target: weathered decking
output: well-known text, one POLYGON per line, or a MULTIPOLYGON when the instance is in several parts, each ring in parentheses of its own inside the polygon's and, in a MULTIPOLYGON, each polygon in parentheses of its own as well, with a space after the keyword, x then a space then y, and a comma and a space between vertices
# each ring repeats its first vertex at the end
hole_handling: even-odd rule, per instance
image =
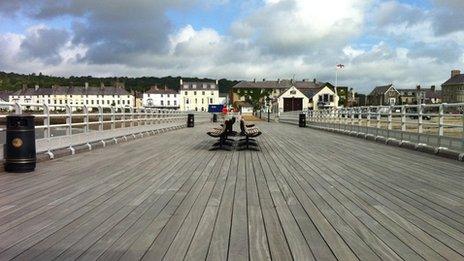
POLYGON ((312 260, 397 259, 464 260, 464 165, 458 162, 340 135, 309 129, 302 129, 292 125, 262 123, 257 125, 265 134, 259 138, 262 152, 211 152, 206 149, 215 141, 204 134, 209 125, 175 131, 39 164, 35 174, 0 174, 0 260, 51 260, 55 259, 106 260, 159 260, 205 260, 265 260, 312 260))

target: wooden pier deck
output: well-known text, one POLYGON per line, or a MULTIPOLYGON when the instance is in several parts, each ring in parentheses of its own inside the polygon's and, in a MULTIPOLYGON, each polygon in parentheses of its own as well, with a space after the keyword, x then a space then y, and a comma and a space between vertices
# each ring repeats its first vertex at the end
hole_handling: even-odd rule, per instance
POLYGON ((27 174, 0 174, 0 260, 209 260, 381 260, 464 260, 464 165, 459 162, 341 135, 282 124, 257 123, 264 133, 259 139, 262 151, 209 152, 208 148, 214 141, 204 133, 210 125, 199 125, 192 129, 183 129, 51 161, 40 163, 36 172, 27 174))

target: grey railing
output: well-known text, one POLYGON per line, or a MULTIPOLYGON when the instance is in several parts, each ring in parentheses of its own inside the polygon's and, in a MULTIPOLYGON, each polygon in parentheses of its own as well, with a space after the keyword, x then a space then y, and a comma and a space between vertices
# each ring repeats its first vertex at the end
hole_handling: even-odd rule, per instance
POLYGON ((429 104, 413 105, 391 106, 371 106, 361 107, 325 109, 316 111, 309 111, 307 114, 307 120, 310 125, 365 134, 388 139, 393 139, 412 142, 418 144, 424 144, 440 148, 440 147, 464 151, 464 103, 454 104, 429 104))
MULTIPOLYGON (((51 151, 56 149, 67 148, 74 152, 74 146, 83 145, 87 145, 91 150, 91 143, 96 142, 104 142, 113 139, 116 143, 116 138, 120 137, 127 138, 128 136, 143 135, 147 133, 183 127, 186 125, 187 117, 187 113, 195 113, 195 123, 209 122, 211 116, 207 113, 195 112, 185 112, 174 110, 146 108, 103 106, 90 107, 85 105, 70 105, 26 104, 2 102, 0 108, 3 112, 0 116, 0 144, 3 144, 5 140, 5 119, 8 114, 29 114, 35 116, 36 127, 36 142, 37 152, 47 152, 52 156, 51 151)), ((0 153, 0 158, 3 158, 3 149, 0 153)))

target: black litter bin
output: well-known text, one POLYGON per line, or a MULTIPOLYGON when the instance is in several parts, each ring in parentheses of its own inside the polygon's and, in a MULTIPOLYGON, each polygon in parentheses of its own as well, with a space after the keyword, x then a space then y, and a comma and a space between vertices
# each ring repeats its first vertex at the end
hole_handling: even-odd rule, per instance
POLYGON ((187 123, 187 127, 194 127, 194 114, 188 114, 187 123))
POLYGON ((304 114, 299 114, 299 127, 306 127, 306 115, 304 114))
POLYGON ((36 164, 35 128, 34 120, 34 116, 26 115, 10 115, 6 117, 7 123, 5 151, 5 170, 8 172, 29 172, 34 171, 36 164))
POLYGON ((218 115, 215 113, 213 115, 213 122, 217 122, 218 115))

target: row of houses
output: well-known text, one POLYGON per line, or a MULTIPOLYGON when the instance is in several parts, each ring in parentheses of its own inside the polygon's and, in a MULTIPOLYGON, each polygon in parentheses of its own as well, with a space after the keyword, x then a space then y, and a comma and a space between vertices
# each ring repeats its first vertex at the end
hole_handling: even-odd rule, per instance
POLYGON ((41 110, 43 106, 36 106, 33 104, 48 104, 51 110, 64 110, 66 105, 70 105, 73 111, 85 105, 91 110, 100 106, 104 107, 113 106, 121 108, 124 107, 171 109, 178 109, 186 111, 207 111, 210 104, 217 104, 223 102, 225 98, 219 99, 219 93, 218 82, 184 82, 180 79, 179 92, 165 87, 152 86, 146 93, 138 93, 132 94, 125 89, 123 84, 116 84, 116 86, 106 86, 102 85, 98 87, 91 86, 87 83, 83 86, 53 86, 50 88, 42 88, 37 85, 33 88, 24 87, 16 92, 0 92, 0 99, 5 102, 17 102, 25 105, 30 104, 29 109, 34 110, 41 110))
POLYGON ((441 90, 437 90, 435 85, 433 85, 429 88, 423 88, 419 85, 412 89, 398 89, 392 84, 375 87, 369 95, 365 96, 360 96, 358 99, 360 105, 386 105, 419 104, 455 103, 464 103, 464 74, 461 74, 460 70, 452 70, 450 78, 441 85, 441 90))
MULTIPOLYGON (((458 70, 453 70, 449 79, 437 90, 434 85, 427 89, 420 86, 412 89, 398 89, 392 84, 375 87, 369 95, 355 95, 352 89, 345 87, 335 86, 328 82, 322 82, 315 80, 282 80, 242 81, 231 88, 230 93, 220 95, 218 81, 208 82, 184 82, 181 78, 178 91, 164 87, 154 86, 144 93, 131 94, 125 89, 123 84, 108 86, 91 87, 87 83, 83 86, 54 86, 50 88, 41 88, 37 85, 33 88, 25 88, 13 93, 0 92, 0 97, 3 101, 36 104, 48 104, 51 110, 63 109, 64 105, 70 105, 74 108, 85 105, 90 108, 95 108, 101 106, 162 108, 177 109, 184 111, 208 111, 208 105, 227 104, 237 108, 247 108, 252 111, 250 102, 255 91, 264 92, 266 97, 260 97, 260 106, 267 104, 273 112, 279 112, 309 110, 317 110, 323 108, 335 108, 339 106, 389 105, 396 104, 439 103, 443 102, 452 103, 464 102, 464 75, 458 70)), ((32 109, 41 109, 32 105, 32 109)))

